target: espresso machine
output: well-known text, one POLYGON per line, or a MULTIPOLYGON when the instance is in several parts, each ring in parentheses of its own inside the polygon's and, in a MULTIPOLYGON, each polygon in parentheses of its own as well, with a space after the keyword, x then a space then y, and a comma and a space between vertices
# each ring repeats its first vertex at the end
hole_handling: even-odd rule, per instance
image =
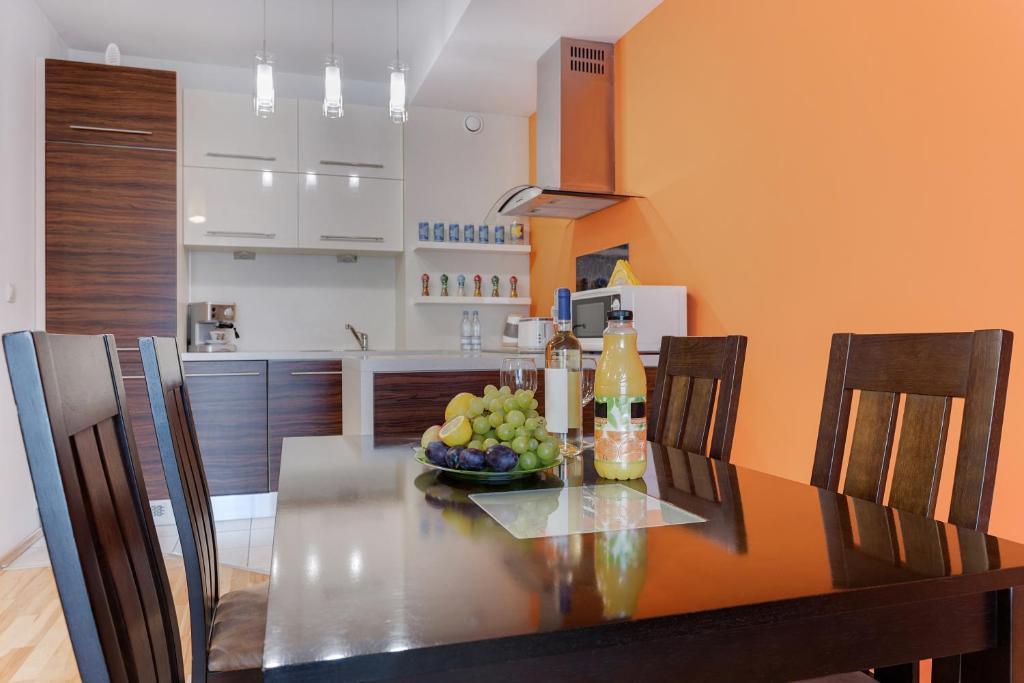
POLYGON ((240 337, 234 323, 238 306, 232 303, 197 302, 188 304, 188 352, 232 352, 237 350, 234 341, 240 337))

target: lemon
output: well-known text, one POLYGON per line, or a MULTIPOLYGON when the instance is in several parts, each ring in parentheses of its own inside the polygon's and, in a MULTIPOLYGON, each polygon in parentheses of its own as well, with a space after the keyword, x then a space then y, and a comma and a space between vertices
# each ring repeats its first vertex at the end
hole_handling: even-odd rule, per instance
POLYGON ((447 405, 444 415, 446 422, 457 416, 462 415, 466 415, 469 411, 469 404, 476 396, 467 392, 462 392, 453 397, 447 405))
POLYGON ((421 441, 421 446, 425 448, 429 443, 438 441, 440 440, 439 433, 441 426, 439 425, 434 425, 427 429, 422 436, 421 441))
POLYGON ((451 446, 465 445, 473 438, 473 431, 471 422, 465 415, 457 415, 444 423, 438 434, 440 438, 446 445, 451 446))

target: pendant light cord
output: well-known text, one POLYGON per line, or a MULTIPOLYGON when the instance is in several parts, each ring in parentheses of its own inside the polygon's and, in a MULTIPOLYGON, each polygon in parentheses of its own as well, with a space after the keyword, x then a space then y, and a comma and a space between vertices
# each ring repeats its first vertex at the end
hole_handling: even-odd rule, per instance
POLYGON ((335 52, 335 0, 331 0, 331 55, 333 59, 335 52))
POLYGON ((395 59, 396 65, 400 63, 399 54, 399 5, 398 0, 395 0, 395 41, 396 55, 395 59))
POLYGON ((266 56, 266 31, 267 23, 266 19, 267 9, 267 1, 263 0, 263 32, 262 47, 262 51, 266 56))

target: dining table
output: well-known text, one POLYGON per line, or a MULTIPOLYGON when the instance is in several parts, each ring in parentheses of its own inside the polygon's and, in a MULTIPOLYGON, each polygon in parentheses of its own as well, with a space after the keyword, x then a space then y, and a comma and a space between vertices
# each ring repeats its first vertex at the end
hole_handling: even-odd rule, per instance
POLYGON ((934 681, 1024 682, 1024 545, 726 462, 650 443, 644 478, 620 483, 597 477, 590 449, 542 473, 499 485, 460 479, 416 461, 413 444, 361 435, 285 438, 271 564, 263 665, 266 681, 702 681, 789 681, 880 667, 907 667, 932 658, 934 681))

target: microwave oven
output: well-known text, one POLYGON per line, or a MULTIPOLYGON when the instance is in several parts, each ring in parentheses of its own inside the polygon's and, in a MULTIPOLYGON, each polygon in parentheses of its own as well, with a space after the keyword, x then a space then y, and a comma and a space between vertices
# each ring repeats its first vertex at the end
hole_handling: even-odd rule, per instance
POLYGON ((662 336, 687 336, 687 288, 683 286, 663 286, 629 285, 595 289, 572 293, 571 298, 571 314, 574 334, 580 340, 583 351, 601 351, 603 332, 607 323, 608 311, 624 309, 633 311, 633 321, 638 333, 638 350, 642 353, 660 353, 662 336))

